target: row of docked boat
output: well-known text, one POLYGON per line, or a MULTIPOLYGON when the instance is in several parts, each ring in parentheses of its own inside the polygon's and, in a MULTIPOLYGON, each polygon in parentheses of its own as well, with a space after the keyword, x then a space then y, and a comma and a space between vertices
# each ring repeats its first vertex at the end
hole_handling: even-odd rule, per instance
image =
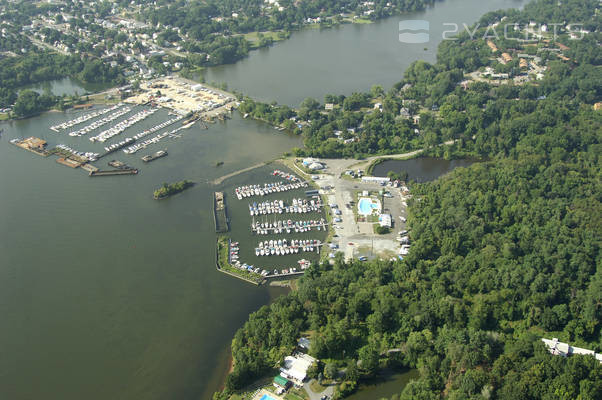
POLYGON ((88 125, 78 130, 69 133, 69 136, 76 137, 82 136, 87 134, 113 121, 130 112, 131 110, 130 106, 126 106, 117 110, 112 114, 108 115, 108 116, 95 121, 88 125))
POLYGON ((171 119, 163 122, 153 127, 143 131, 133 136, 133 138, 137 140, 156 132, 162 129, 179 121, 183 118, 182 116, 178 116, 176 117, 171 119))
POLYGON ((291 182, 301 182, 301 179, 294 175, 280 170, 274 170, 272 174, 274 176, 282 177, 283 178, 291 182))
POLYGON ((114 152, 135 142, 136 140, 133 138, 127 138, 117 143, 112 144, 104 148, 107 154, 114 152))
POLYGON ((312 264, 307 260, 303 259, 298 261, 299 267, 286 268, 281 271, 274 269, 273 272, 245 263, 241 263, 238 261, 232 265, 236 267, 236 268, 263 276, 264 277, 282 276, 285 275, 300 274, 312 264))
POLYGON ((159 134, 153 137, 142 142, 138 143, 123 150, 127 154, 133 154, 140 150, 145 148, 150 145, 157 143, 164 138, 170 136, 174 137, 178 137, 176 134, 181 130, 186 129, 190 126, 186 125, 185 126, 181 126, 171 131, 166 131, 159 134))
POLYGON ((307 182, 284 183, 286 182, 277 182, 275 183, 265 183, 263 186, 259 185, 247 185, 235 188, 235 193, 238 199, 241 200, 245 198, 256 196, 262 196, 274 193, 279 193, 302 188, 307 187, 307 182))
POLYGON ((86 159, 90 162, 93 162, 97 160, 100 155, 99 153, 89 152, 83 152, 77 151, 70 147, 66 145, 62 144, 59 144, 55 147, 69 153, 79 156, 81 158, 86 159))
POLYGON ((94 142, 98 141, 103 142, 123 132, 130 127, 139 122, 145 119, 156 112, 159 109, 153 108, 149 108, 141 111, 133 115, 122 121, 113 127, 101 132, 97 136, 90 137, 90 141, 94 142))
POLYGON ((268 256, 275 255, 279 256, 283 255, 296 254, 300 252, 310 252, 319 251, 321 244, 320 240, 291 240, 290 245, 286 239, 279 239, 277 240, 272 240, 261 242, 258 245, 255 249, 255 256, 268 256))
POLYGON ((239 244, 240 243, 236 242, 229 241, 228 261, 231 265, 232 264, 238 261, 239 257, 239 244))
POLYGON ((293 213, 301 213, 320 212, 322 205, 318 196, 317 198, 309 200, 305 199, 293 199, 291 205, 286 205, 282 200, 266 201, 267 202, 249 204, 249 211, 251 216, 272 214, 293 213))
POLYGON ((253 221, 251 225, 251 231, 256 234, 260 235, 288 233, 297 233, 308 232, 315 228, 319 231, 322 229, 326 230, 327 222, 323 219, 317 220, 311 220, 301 221, 283 220, 271 222, 257 222, 253 221))
POLYGON ((106 108, 83 115, 71 120, 62 123, 57 125, 52 126, 48 129, 50 129, 57 133, 61 130, 67 129, 74 126, 85 122, 89 120, 106 114, 110 112, 114 111, 124 105, 121 103, 112 107, 106 108))

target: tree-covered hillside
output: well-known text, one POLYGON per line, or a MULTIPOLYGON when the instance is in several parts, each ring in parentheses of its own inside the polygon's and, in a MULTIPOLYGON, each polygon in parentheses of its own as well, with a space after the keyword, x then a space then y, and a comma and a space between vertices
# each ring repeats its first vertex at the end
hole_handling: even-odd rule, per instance
MULTIPOLYGON (((477 62, 468 37, 441 45, 438 64, 414 63, 398 86, 411 85, 412 97, 424 105, 438 104, 438 112, 421 118, 421 130, 434 137, 433 144, 445 138, 460 139, 452 148, 433 148, 432 153, 469 154, 486 157, 488 161, 461 168, 432 183, 413 185, 409 222, 412 245, 410 254, 401 262, 346 263, 339 257, 333 265, 314 265, 299 282, 299 289, 254 313, 233 340, 234 371, 228 378, 226 394, 247 384, 276 366, 302 333, 312 336, 311 355, 348 370, 345 384, 338 387, 338 396, 354 389, 357 381, 374 374, 380 367, 416 367, 421 375, 394 398, 409 399, 602 399, 602 365, 591 356, 556 357, 548 353, 540 339, 552 337, 602 353, 602 259, 599 251, 602 240, 602 114, 592 106, 600 100, 600 28, 598 12, 590 13, 586 22, 595 28, 582 43, 570 42, 571 61, 552 60, 543 79, 522 85, 496 85, 477 81, 465 89, 456 84, 463 75, 463 65, 477 62)), ((520 12, 510 11, 508 17, 528 21, 544 9, 557 17, 578 13, 596 2, 537 0, 520 12)), ((498 22, 505 13, 484 16, 498 22)))

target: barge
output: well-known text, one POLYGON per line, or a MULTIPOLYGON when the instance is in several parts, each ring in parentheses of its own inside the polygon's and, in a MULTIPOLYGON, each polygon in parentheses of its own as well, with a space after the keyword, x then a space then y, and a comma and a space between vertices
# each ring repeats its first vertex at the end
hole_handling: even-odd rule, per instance
POLYGON ((138 174, 138 169, 134 169, 131 168, 127 169, 105 170, 90 171, 88 175, 92 177, 99 176, 104 176, 125 175, 133 175, 138 174))
POLYGON ((168 154, 166 150, 161 150, 151 155, 148 155, 141 157, 142 161, 143 161, 146 163, 153 161, 159 158, 167 156, 168 154))
POLYGON ((215 192, 213 198, 213 205, 214 217, 215 231, 218 233, 223 233, 229 231, 229 221, 227 215, 227 211, 225 201, 225 196, 223 192, 215 192))

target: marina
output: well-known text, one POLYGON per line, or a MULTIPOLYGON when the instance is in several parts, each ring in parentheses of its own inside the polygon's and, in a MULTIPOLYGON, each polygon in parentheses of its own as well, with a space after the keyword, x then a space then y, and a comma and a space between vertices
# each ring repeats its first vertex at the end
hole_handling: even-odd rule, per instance
POLYGON ((308 232, 314 229, 326 231, 328 225, 325 219, 321 218, 320 220, 293 221, 291 220, 283 220, 271 222, 257 222, 253 220, 251 226, 251 230, 254 234, 261 235, 288 233, 299 233, 308 232))
POLYGON ((163 122, 138 134, 134 135, 133 138, 137 140, 156 132, 173 124, 181 120, 182 118, 183 117, 179 116, 163 122))
POLYGON ((51 150, 51 153, 64 155, 67 157, 71 157, 75 156, 81 160, 78 161, 85 162, 94 162, 100 157, 100 153, 90 152, 83 152, 75 150, 69 146, 62 144, 57 144, 55 149, 51 150))
MULTIPOLYGON (((279 277, 280 278, 290 276, 302 275, 307 268, 312 264, 308 259, 301 259, 297 261, 297 266, 271 269, 271 267, 257 267, 251 264, 245 263, 240 260, 240 251, 239 242, 228 239, 227 252, 227 264, 235 270, 242 271, 245 275, 244 277, 222 269, 218 259, 218 268, 224 272, 255 284, 260 284, 269 278, 279 277)), ((319 250, 320 242, 317 240, 306 240, 304 246, 296 245, 296 249, 306 248, 308 252, 310 247, 319 250)), ((284 252, 284 245, 281 246, 284 252)), ((292 248, 288 251, 293 251, 292 248)))
POLYGON ((69 136, 74 137, 78 137, 86 135, 91 132, 113 121, 130 112, 131 110, 130 106, 123 106, 115 111, 114 113, 104 118, 95 121, 86 126, 81 128, 78 130, 69 133, 69 136))
POLYGON ((289 181, 294 183, 298 182, 302 182, 302 180, 293 174, 285 172, 285 171, 278 170, 274 170, 272 173, 273 176, 276 176, 281 177, 289 181))
POLYGON ((100 157, 103 157, 116 151, 132 144, 137 140, 133 138, 127 138, 124 140, 113 144, 104 148, 106 152, 100 157))
POLYGON ((145 119, 149 116, 155 113, 159 109, 155 108, 150 109, 142 110, 111 128, 101 132, 97 135, 90 137, 90 141, 94 142, 98 141, 100 142, 104 142, 109 139, 124 132, 126 129, 141 121, 145 119))
POLYGON ((57 133, 61 130, 67 129, 79 124, 83 123, 89 120, 106 114, 117 109, 123 105, 119 104, 114 106, 86 114, 72 120, 64 122, 58 125, 50 126, 49 130, 50 129, 57 133))
POLYGON ((245 198, 256 196, 263 196, 274 193, 278 193, 307 187, 309 185, 305 182, 297 182, 291 183, 279 182, 274 183, 266 183, 262 185, 248 185, 236 188, 235 193, 238 199, 241 200, 245 198))
POLYGON ((295 214, 301 214, 321 211, 323 205, 319 196, 315 196, 310 200, 298 198, 293 199, 290 205, 285 204, 283 200, 265 201, 267 202, 249 204, 249 212, 251 216, 288 213, 295 214))
POLYGON ((127 154, 133 154, 140 150, 145 148, 150 145, 158 143, 163 139, 167 137, 176 137, 174 138, 181 137, 176 134, 182 130, 190 128, 194 123, 194 121, 186 125, 181 126, 170 131, 163 132, 153 137, 142 142, 138 143, 123 150, 127 154))

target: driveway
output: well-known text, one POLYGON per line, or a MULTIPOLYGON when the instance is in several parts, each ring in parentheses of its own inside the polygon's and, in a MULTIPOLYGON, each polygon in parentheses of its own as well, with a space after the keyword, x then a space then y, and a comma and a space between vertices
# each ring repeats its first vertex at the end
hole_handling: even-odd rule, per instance
POLYGON ((305 383, 303 387, 307 393, 310 399, 311 400, 320 400, 322 396, 326 395, 328 395, 331 399, 334 393, 334 385, 329 385, 323 392, 317 393, 312 390, 310 386, 310 384, 316 379, 311 379, 310 381, 306 382, 305 383))

